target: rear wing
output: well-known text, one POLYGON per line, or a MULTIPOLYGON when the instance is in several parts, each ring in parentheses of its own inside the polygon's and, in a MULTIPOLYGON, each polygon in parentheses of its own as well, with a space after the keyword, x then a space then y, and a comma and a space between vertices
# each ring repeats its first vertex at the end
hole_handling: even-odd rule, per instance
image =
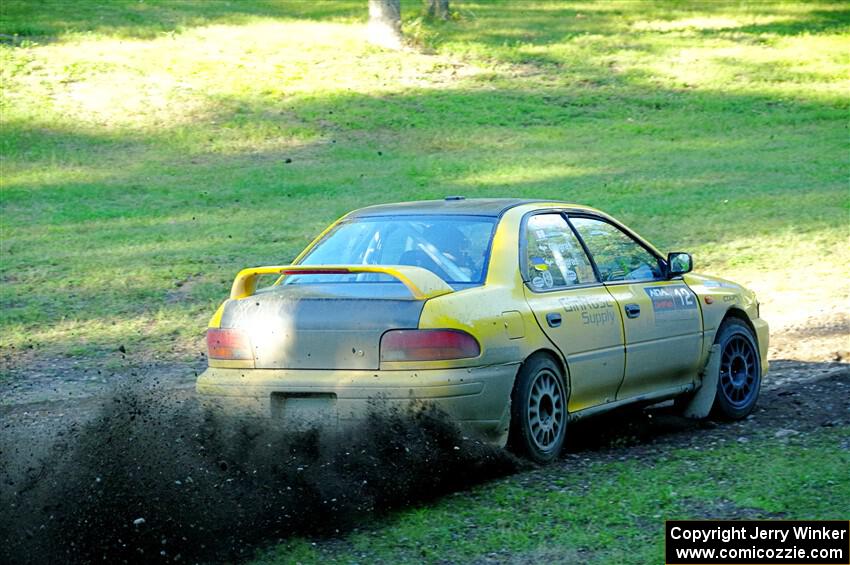
POLYGON ((435 274, 428 270, 420 267, 399 265, 287 265, 285 266, 268 266, 245 269, 239 272, 233 283, 230 295, 230 299, 241 299, 252 295, 256 292, 257 277, 261 275, 287 275, 371 273, 388 275, 396 279, 405 285, 416 300, 424 300, 453 292, 453 288, 435 274))

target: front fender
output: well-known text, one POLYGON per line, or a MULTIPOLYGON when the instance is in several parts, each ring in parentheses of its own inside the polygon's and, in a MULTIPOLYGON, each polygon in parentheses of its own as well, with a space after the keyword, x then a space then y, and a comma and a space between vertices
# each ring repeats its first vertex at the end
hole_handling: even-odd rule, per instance
POLYGON ((695 274, 686 274, 683 279, 698 297, 703 316, 704 334, 704 349, 707 354, 714 342, 720 326, 727 317, 735 316, 744 320, 750 325, 755 334, 762 364, 762 373, 766 374, 768 365, 769 327, 766 321, 760 318, 759 303, 754 292, 736 283, 721 278, 695 274))

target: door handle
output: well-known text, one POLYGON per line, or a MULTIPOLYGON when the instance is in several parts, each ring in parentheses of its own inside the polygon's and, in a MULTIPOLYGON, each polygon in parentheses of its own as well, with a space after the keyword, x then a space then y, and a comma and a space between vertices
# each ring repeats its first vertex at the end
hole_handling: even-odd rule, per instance
POLYGON ((557 313, 548 313, 546 317, 547 322, 550 327, 559 327, 562 322, 562 318, 561 314, 557 313))
POLYGON ((640 306, 637 304, 626 304, 624 308, 626 314, 628 318, 635 318, 639 317, 640 313, 640 306))

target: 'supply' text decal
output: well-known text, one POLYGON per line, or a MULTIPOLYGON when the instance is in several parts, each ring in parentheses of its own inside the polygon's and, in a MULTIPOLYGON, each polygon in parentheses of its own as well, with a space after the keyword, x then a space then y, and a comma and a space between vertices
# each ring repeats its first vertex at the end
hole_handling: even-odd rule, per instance
POLYGON ((580 313, 582 323, 586 325, 598 325, 614 323, 616 319, 613 299, 602 296, 577 296, 573 297, 560 298, 560 303, 568 314, 574 312, 580 313))

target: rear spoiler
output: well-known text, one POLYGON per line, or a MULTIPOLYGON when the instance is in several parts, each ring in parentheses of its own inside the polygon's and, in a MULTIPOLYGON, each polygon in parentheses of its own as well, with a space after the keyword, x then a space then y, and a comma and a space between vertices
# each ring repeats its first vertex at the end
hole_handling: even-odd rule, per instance
POLYGON ((435 274, 428 270, 420 267, 399 265, 287 265, 285 266, 268 266, 245 269, 239 272, 233 283, 230 295, 230 299, 239 299, 253 295, 256 290, 257 277, 261 275, 284 275, 373 273, 388 275, 398 280, 406 286, 416 300, 424 300, 453 292, 453 288, 435 274))

